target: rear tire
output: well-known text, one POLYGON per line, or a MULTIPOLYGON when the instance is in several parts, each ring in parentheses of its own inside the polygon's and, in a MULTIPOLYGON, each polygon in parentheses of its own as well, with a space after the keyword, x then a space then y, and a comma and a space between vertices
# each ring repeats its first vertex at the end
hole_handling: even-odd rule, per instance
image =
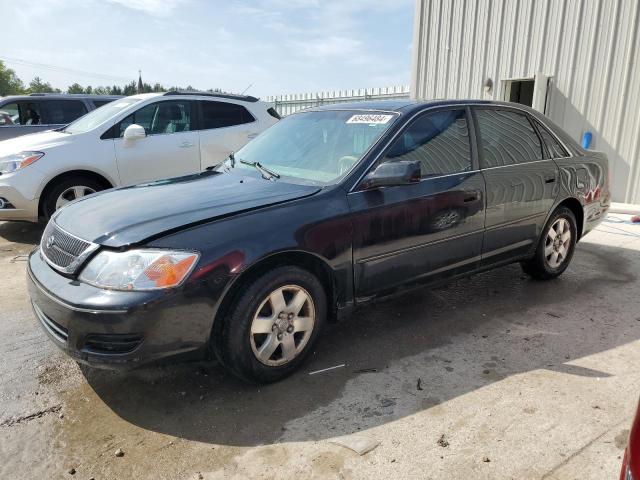
POLYGON ((326 293, 320 281, 308 271, 292 266, 280 266, 252 280, 243 287, 224 317, 217 320, 224 322, 213 331, 220 338, 212 338, 212 347, 220 363, 233 374, 243 380, 258 383, 270 383, 285 378, 299 368, 312 349, 326 321, 327 313, 326 293))
POLYGON ((63 179, 54 185, 45 195, 42 206, 42 211, 44 218, 48 221, 58 208, 69 202, 85 196, 105 189, 104 185, 93 178, 81 175, 75 175, 63 179))
POLYGON ((521 263, 523 271, 535 279, 540 280, 549 280, 557 277, 565 271, 572 259, 577 239, 577 224, 575 216, 571 210, 565 207, 561 207, 556 210, 548 221, 543 230, 534 256, 529 260, 521 263))

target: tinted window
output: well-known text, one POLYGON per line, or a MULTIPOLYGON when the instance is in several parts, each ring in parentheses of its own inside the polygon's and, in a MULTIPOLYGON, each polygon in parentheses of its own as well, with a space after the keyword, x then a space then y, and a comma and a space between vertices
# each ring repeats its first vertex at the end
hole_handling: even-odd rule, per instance
POLYGON ((92 100, 93 104, 94 104, 95 108, 98 108, 109 103, 110 103, 115 100, 92 100))
POLYGON ((231 103, 211 101, 201 101, 202 115, 202 129, 209 129, 225 127, 243 124, 253 122, 254 118, 243 106, 231 103))
POLYGON ((423 177, 457 173, 471 170, 471 152, 466 113, 464 109, 456 109, 432 113, 423 116, 414 122, 409 127, 392 146, 386 156, 385 161, 407 160, 420 162, 423 177))
POLYGON ((191 129, 192 113, 191 102, 187 101, 165 101, 151 104, 141 108, 121 121, 116 127, 115 137, 122 137, 126 128, 130 125, 135 123, 145 128, 147 135, 176 133, 190 131, 191 129))
POLYGON ((87 110, 83 102, 78 100, 51 100, 44 102, 47 114, 46 120, 50 124, 68 124, 87 113, 87 110))
POLYGON ((480 136, 480 146, 482 167, 486 168, 524 163, 543 159, 543 153, 541 141, 526 115, 512 111, 495 109, 476 109, 476 114, 480 136))
POLYGON ((542 126, 539 122, 536 122, 542 138, 547 147, 549 154, 548 156, 551 158, 564 158, 569 156, 565 148, 550 134, 546 128, 542 126))

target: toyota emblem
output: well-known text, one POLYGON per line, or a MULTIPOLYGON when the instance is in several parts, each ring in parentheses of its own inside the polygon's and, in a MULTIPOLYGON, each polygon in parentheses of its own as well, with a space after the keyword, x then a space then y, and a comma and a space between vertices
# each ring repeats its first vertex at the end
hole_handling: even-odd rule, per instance
POLYGON ((47 239, 46 244, 46 248, 49 249, 54 245, 55 239, 55 237, 56 236, 52 235, 47 239))

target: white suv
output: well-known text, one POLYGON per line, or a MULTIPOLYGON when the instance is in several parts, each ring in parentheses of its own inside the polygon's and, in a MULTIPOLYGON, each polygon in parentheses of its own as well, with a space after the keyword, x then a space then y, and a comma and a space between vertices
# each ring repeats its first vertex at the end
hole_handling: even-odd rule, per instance
POLYGON ((216 165, 278 120, 279 116, 274 109, 254 97, 194 92, 169 92, 135 95, 117 100, 93 111, 61 129, 28 135, 0 142, 0 220, 21 220, 34 221, 51 216, 55 210, 67 203, 85 195, 116 186, 123 186, 194 173, 216 165))

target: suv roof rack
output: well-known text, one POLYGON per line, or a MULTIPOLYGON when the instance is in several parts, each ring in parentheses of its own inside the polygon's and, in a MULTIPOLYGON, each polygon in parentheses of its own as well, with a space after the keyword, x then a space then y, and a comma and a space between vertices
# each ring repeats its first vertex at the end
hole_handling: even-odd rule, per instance
POLYGON ((164 93, 164 96, 181 95, 207 96, 221 98, 237 100, 251 102, 257 102, 259 99, 255 97, 251 96, 233 94, 219 93, 204 92, 196 91, 170 91, 164 93))

